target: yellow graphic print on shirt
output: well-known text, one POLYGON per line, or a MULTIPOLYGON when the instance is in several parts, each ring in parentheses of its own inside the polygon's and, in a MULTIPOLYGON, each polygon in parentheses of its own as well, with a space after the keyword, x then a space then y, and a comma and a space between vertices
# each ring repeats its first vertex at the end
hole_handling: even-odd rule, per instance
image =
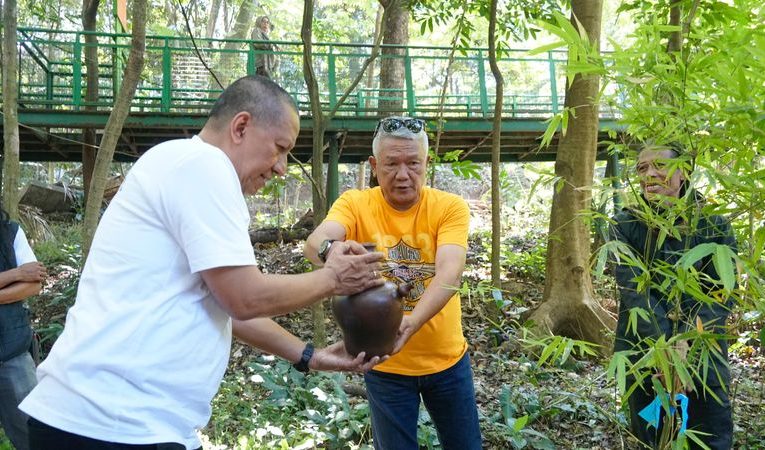
POLYGON ((435 275, 435 264, 423 262, 420 250, 410 246, 401 240, 394 246, 387 249, 387 258, 384 263, 383 276, 386 278, 399 284, 407 283, 411 284, 412 288, 408 295, 404 300, 403 311, 410 311, 415 307, 416 303, 425 291, 426 285, 426 281, 435 275))
MULTIPOLYGON (((380 187, 370 189, 345 191, 332 206, 325 220, 340 223, 345 230, 344 239, 359 242, 375 242, 376 250, 384 253, 387 259, 382 262, 384 274, 388 280, 397 283, 412 282, 414 289, 402 304, 405 315, 409 314, 421 300, 429 285, 436 280, 435 268, 437 248, 443 245, 458 245, 466 249, 469 224, 469 210, 465 201, 458 196, 426 187, 422 188, 420 202, 405 211, 394 210, 386 201, 380 187)), ((459 293, 455 293, 452 298, 410 338, 402 350, 374 368, 377 371, 415 376, 431 374, 447 369, 459 360, 467 350, 467 344, 462 331, 459 293)))

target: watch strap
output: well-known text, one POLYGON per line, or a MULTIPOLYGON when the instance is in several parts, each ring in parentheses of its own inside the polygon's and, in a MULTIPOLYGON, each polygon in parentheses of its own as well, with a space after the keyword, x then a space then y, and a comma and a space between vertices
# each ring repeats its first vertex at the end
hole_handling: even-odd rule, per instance
POLYGON ((312 357, 314 353, 314 347, 311 343, 307 343, 302 353, 301 359, 297 362, 292 365, 298 371, 305 373, 309 372, 309 362, 312 357))

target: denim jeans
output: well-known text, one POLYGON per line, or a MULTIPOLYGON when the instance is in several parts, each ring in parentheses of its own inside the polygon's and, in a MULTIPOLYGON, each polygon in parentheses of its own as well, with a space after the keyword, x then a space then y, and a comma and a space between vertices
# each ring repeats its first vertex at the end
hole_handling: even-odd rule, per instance
MULTIPOLYGON (((731 407, 727 392, 720 386, 709 386, 721 403, 716 400, 708 393, 704 396, 692 391, 689 395, 687 429, 701 431, 710 435, 699 435, 700 439, 712 450, 729 450, 732 446, 733 423, 731 407)), ((630 413, 630 432, 649 448, 655 448, 662 428, 648 427, 646 421, 637 414, 653 400, 655 394, 649 382, 645 382, 643 389, 639 387, 633 391, 628 401, 630 413)), ((702 448, 689 439, 688 440, 690 450, 697 450, 702 448)), ((703 388, 697 385, 697 391, 703 393, 703 388)), ((662 410, 660 424, 663 420, 664 414, 662 410)))
POLYGON ((17 450, 28 450, 27 415, 17 408, 22 400, 29 394, 36 384, 35 366, 31 356, 27 351, 5 362, 0 363, 0 422, 7 436, 17 450))
POLYGON ((421 376, 408 376, 375 371, 368 372, 365 376, 366 387, 370 406, 374 444, 376 449, 389 450, 418 449, 417 426, 420 402, 421 398, 431 417, 435 426, 441 446, 446 450, 466 450, 481 449, 481 437, 469 355, 465 354, 455 365, 443 371, 434 374, 421 376))
MULTIPOLYGON (((126 444, 103 441, 67 432, 50 426, 31 417, 29 418, 30 440, 30 448, 33 450, 185 450, 185 445, 174 443, 152 444, 126 444)), ((201 447, 196 450, 202 450, 201 447)))

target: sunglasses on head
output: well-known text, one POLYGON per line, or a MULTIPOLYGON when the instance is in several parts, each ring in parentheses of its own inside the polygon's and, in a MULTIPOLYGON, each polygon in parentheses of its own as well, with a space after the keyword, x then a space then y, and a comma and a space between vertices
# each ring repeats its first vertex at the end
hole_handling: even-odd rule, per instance
POLYGON ((421 132, 425 127, 425 123, 423 120, 410 118, 386 118, 379 121, 375 130, 374 135, 376 136, 379 132, 381 130, 387 133, 392 133, 403 127, 405 127, 414 134, 421 132))

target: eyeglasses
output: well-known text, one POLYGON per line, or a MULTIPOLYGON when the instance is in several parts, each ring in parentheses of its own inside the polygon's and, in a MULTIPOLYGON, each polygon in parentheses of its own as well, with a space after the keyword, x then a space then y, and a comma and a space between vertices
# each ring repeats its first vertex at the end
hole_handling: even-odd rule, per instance
POLYGON ((390 118, 386 118, 379 121, 374 132, 375 137, 381 129, 387 133, 392 133, 398 130, 402 127, 406 127, 410 131, 416 134, 421 132, 425 127, 425 123, 422 119, 404 118, 397 118, 394 117, 390 118))

